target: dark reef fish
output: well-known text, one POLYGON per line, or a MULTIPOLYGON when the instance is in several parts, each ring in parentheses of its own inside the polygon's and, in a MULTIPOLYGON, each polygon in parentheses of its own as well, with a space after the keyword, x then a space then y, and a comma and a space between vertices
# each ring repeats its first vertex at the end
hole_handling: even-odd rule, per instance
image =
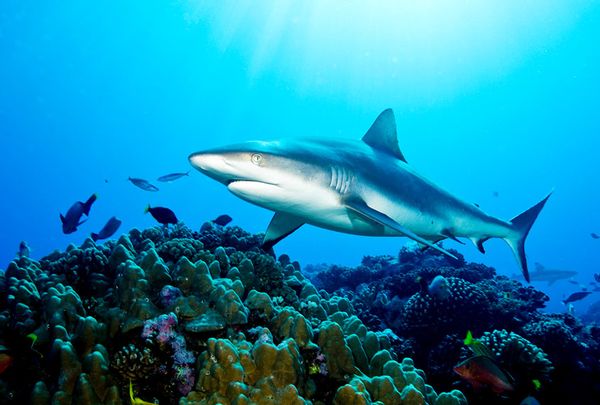
POLYGON ((593 239, 600 239, 600 235, 597 234, 592 232, 590 235, 593 239))
POLYGON ((226 214, 222 214, 224 215, 221 215, 211 221, 209 221, 213 223, 220 226, 225 226, 231 222, 233 218, 226 214))
POLYGON ((536 398, 532 396, 528 396, 521 401, 519 405, 540 405, 540 403, 536 398))
POLYGON ((112 236, 118 229, 122 225, 122 221, 117 218, 118 217, 112 216, 107 222, 101 230, 97 233, 92 232, 91 237, 95 242, 102 239, 106 239, 112 236))
POLYGON ((420 175, 408 164, 398 145, 395 118, 390 108, 379 115, 361 140, 293 139, 270 141, 253 141, 195 153, 189 156, 190 163, 202 173, 224 184, 231 192, 244 200, 275 212, 263 240, 264 249, 268 249, 306 223, 339 232, 373 236, 404 236, 455 259, 454 255, 435 243, 445 239, 457 240, 462 237, 470 239, 483 254, 483 243, 492 238, 502 238, 511 248, 525 279, 529 278, 524 245, 529 232, 550 194, 527 210, 508 221, 489 215, 473 204, 461 200, 420 175))
POLYGON ((441 275, 437 275, 428 286, 428 290, 429 294, 439 300, 445 300, 449 298, 451 294, 448 282, 446 278, 441 275))
POLYGON ((173 211, 168 208, 164 207, 151 207, 149 204, 145 209, 145 213, 150 213, 155 220, 164 225, 175 224, 179 221, 173 211))
POLYGON ((188 172, 178 173, 173 173, 162 176, 157 179, 158 181, 163 182, 172 182, 185 176, 189 176, 190 171, 186 171, 188 172))
POLYGON ((568 297, 564 300, 561 302, 566 305, 570 303, 575 302, 581 300, 585 298, 593 292, 587 291, 579 291, 581 292, 577 292, 573 293, 568 297))
POLYGON ((128 180, 133 184, 139 188, 146 191, 154 192, 159 191, 158 187, 155 186, 148 182, 147 180, 139 178, 135 178, 129 177, 128 180))
POLYGON ((60 214, 60 218, 62 223, 62 227, 63 233, 68 234, 72 233, 76 231, 78 226, 85 222, 87 220, 80 220, 83 215, 89 216, 89 212, 92 205, 97 198, 97 194, 92 194, 85 203, 79 201, 73 204, 69 209, 65 215, 60 214))
POLYGON ((475 390, 485 387, 489 387, 494 393, 501 394, 514 391, 514 387, 511 381, 511 377, 497 365, 495 361, 486 356, 478 355, 469 358, 454 367, 455 372, 470 383, 475 390))
POLYGON ((19 249, 17 253, 18 259, 27 258, 30 256, 30 250, 31 250, 26 241, 21 241, 19 245, 19 249))

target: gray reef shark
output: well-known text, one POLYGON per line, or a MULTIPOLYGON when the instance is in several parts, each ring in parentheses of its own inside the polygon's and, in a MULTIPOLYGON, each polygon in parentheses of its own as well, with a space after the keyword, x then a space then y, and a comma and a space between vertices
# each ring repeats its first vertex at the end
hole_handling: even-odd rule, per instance
POLYGON ((483 254, 483 243, 490 238, 500 238, 506 241, 514 253, 525 279, 529 281, 524 243, 531 227, 550 195, 508 222, 487 214, 474 204, 463 201, 439 187, 416 172, 407 162, 398 145, 395 119, 391 108, 381 113, 361 140, 305 139, 287 139, 268 141, 252 141, 194 153, 189 156, 190 163, 202 173, 224 184, 234 194, 242 199, 275 212, 264 237, 264 248, 268 249, 306 223, 323 228, 352 234, 375 236, 404 236, 414 240, 424 247, 432 248, 451 257, 456 257, 435 243, 445 239, 469 238, 483 254))
MULTIPOLYGON (((546 268, 541 264, 536 262, 534 271, 530 272, 530 280, 533 282, 547 282, 549 286, 554 284, 557 281, 564 280, 568 280, 577 275, 579 273, 571 270, 551 269, 546 268)), ((518 276, 513 275, 513 279, 518 276)))

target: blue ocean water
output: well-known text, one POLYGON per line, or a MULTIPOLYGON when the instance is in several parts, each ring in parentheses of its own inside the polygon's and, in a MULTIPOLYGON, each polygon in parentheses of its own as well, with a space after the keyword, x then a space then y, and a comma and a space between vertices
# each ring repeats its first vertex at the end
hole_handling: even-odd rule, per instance
MULTIPOLYGON (((123 220, 121 231, 155 224, 143 211, 146 204, 170 206, 182 221, 195 228, 224 212, 234 217, 234 223, 252 232, 264 232, 272 213, 237 199, 219 184, 196 172, 171 184, 159 184, 160 191, 152 194, 133 187, 127 180, 128 176, 152 179, 171 172, 191 170, 186 157, 194 151, 244 140, 302 136, 360 138, 383 108, 395 109, 400 147, 413 167, 441 186, 501 218, 512 218, 555 189, 526 243, 530 263, 579 271, 576 280, 586 285, 600 269, 600 240, 591 239, 590 232, 600 233, 600 192, 598 188, 600 137, 600 47, 600 5, 597 1, 407 2, 320 1, 195 1, 61 2, 4 0, 0 6, 0 139, 1 151, 0 267, 5 267, 15 254, 21 240, 27 240, 36 259, 71 243, 78 244, 115 214, 123 220), (62 235, 59 218, 76 200, 84 200, 95 191, 99 196, 89 220, 74 234, 62 235)), ((363 255, 396 254, 406 239, 351 236, 305 226, 275 247, 305 264, 323 262, 356 265, 363 255)), ((511 253, 502 241, 488 241, 483 256, 472 246, 447 243, 470 259, 495 266, 502 275, 519 273, 511 253)), ((550 310, 565 311, 559 300, 580 287, 562 281, 549 289, 545 283, 534 284, 551 296, 550 310)), ((574 305, 578 313, 600 298, 596 294, 574 305)))

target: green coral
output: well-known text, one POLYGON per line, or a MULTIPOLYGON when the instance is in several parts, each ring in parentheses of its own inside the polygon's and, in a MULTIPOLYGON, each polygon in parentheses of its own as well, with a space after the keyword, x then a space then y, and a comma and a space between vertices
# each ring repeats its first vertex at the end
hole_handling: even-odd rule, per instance
POLYGON ((272 321, 272 327, 276 335, 282 338, 291 338, 301 347, 305 347, 309 345, 313 336, 313 331, 310 322, 301 314, 289 307, 286 307, 275 316, 272 321))
POLYGON ((189 394, 187 400, 188 404, 242 403, 273 404, 277 403, 304 404, 305 402, 298 392, 295 386, 302 386, 305 372, 302 365, 298 345, 291 339, 285 340, 277 346, 269 342, 258 341, 253 345, 244 340, 235 344, 229 340, 212 338, 208 340, 207 351, 201 356, 200 361, 201 366, 195 391, 189 394))
POLYGON ((167 263, 176 264, 181 258, 185 257, 192 262, 195 262, 201 258, 200 254, 204 247, 203 243, 194 239, 184 238, 175 238, 160 244, 157 252, 167 263))
POLYGON ((202 260, 197 261, 194 265, 187 257, 182 257, 178 262, 173 272, 174 284, 186 295, 194 294, 202 296, 210 293, 213 288, 213 278, 206 263, 202 260))
POLYGON ((534 379, 549 381, 553 366, 547 355, 542 349, 516 333, 503 330, 496 330, 484 333, 480 340, 484 344, 492 351, 502 366, 508 370, 519 381, 530 381, 534 379))
POLYGON ((355 368, 351 349, 346 344, 342 329, 338 323, 330 321, 326 321, 321 324, 319 330, 318 345, 326 356, 328 369, 331 376, 337 379, 348 379, 349 376, 354 374, 356 370, 355 368))

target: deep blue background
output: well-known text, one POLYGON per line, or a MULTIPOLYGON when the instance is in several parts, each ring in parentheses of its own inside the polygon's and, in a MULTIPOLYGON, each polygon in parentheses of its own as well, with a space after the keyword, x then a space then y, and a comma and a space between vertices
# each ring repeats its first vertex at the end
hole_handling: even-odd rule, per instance
MULTIPOLYGON (((411 165, 438 184, 502 218, 510 218, 532 205, 554 187, 555 192, 532 231, 527 246, 529 261, 581 272, 577 279, 586 284, 600 268, 600 240, 590 239, 590 232, 600 233, 600 192, 598 188, 600 137, 600 4, 596 1, 401 2, 319 1, 75 1, 67 2, 3 0, 0 5, 0 140, 1 154, 0 267, 5 267, 16 252, 20 240, 27 240, 36 258, 82 240, 114 214, 124 220, 122 231, 155 224, 142 210, 147 203, 169 206, 192 228, 224 212, 234 217, 235 223, 253 232, 263 232, 272 214, 235 198, 223 187, 198 173, 148 194, 126 182, 128 176, 152 179, 169 172, 188 170, 187 154, 209 147, 250 139, 311 136, 360 138, 380 111, 388 107, 395 109, 401 148, 411 165), (58 213, 95 192, 100 193, 89 221, 74 235, 62 235, 58 213)), ((406 240, 369 238, 338 234, 306 226, 279 244, 277 252, 286 252, 303 263, 331 262, 354 265, 366 254, 395 254, 406 240)), ((489 241, 485 257, 471 246, 457 247, 467 258, 493 265, 506 275, 519 272, 511 253, 502 241, 489 241)), ((538 285, 553 296, 552 309, 563 310, 559 299, 578 288, 564 282, 553 289, 538 285)), ((598 299, 597 294, 576 305, 578 311, 598 299)))

